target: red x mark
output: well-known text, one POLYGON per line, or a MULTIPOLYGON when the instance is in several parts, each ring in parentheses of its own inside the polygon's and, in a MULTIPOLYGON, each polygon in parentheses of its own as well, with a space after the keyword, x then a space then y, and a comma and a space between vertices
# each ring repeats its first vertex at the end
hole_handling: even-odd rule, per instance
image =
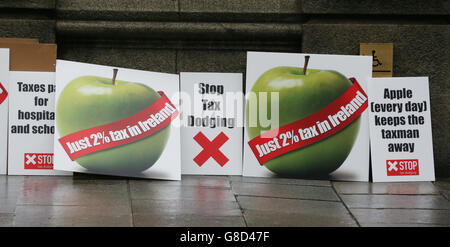
POLYGON ((0 104, 3 103, 3 102, 6 98, 8 94, 6 90, 1 83, 0 81, 0 104))
POLYGON ((211 157, 222 167, 230 160, 218 149, 229 139, 222 131, 212 142, 200 131, 195 137, 194 135, 194 140, 204 149, 194 158, 194 162, 196 162, 200 167, 211 157))

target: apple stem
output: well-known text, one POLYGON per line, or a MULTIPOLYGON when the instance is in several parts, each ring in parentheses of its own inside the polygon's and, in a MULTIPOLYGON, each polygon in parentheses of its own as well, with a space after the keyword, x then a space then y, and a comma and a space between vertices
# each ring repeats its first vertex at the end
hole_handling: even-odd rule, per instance
POLYGON ((118 69, 116 68, 112 70, 114 71, 113 72, 112 85, 115 85, 116 75, 117 77, 118 69))
POLYGON ((306 57, 305 55, 305 61, 303 69, 303 75, 306 75, 306 72, 308 64, 310 57, 308 54, 306 57))

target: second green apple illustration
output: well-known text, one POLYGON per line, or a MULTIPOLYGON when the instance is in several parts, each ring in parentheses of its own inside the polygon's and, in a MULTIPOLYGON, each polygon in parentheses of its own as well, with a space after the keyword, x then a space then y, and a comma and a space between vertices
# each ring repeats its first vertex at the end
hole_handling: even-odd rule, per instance
MULTIPOLYGON (((137 113, 151 105, 161 97, 155 90, 143 84, 117 80, 115 80, 117 70, 115 69, 113 79, 95 76, 85 76, 79 77, 71 81, 62 91, 56 106, 56 123, 58 130, 60 136, 64 136, 75 132, 121 120, 137 113)), ((138 173, 146 170, 156 163, 164 150, 170 134, 170 125, 152 135, 135 142, 89 154, 76 159, 77 163, 85 168, 96 172, 126 174, 138 173)))
MULTIPOLYGON (((282 66, 273 68, 267 71, 260 76, 250 90, 255 93, 259 103, 259 92, 267 92, 269 96, 267 104, 267 115, 271 117, 271 103, 270 92, 279 92, 279 127, 288 124, 308 116, 320 110, 330 104, 348 90, 352 84, 345 76, 338 72, 329 70, 307 69, 307 58, 304 68, 282 66)), ((265 163, 265 167, 276 174, 285 177, 305 178, 318 177, 324 177, 336 170, 343 164, 353 147, 359 131, 360 117, 358 118, 336 134, 320 141, 277 157, 265 163)), ((277 127, 277 126, 262 127, 258 117, 256 126, 250 126, 249 115, 249 102, 247 102, 246 113, 246 120, 247 134, 251 140, 265 132, 277 127)))

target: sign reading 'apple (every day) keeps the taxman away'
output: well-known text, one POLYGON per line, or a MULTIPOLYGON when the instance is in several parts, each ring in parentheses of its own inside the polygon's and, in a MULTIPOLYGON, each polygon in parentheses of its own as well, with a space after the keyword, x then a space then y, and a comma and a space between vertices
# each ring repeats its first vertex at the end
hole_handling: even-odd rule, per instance
POLYGON ((404 78, 373 78, 369 84, 369 89, 370 93, 369 97, 371 148, 373 182, 378 182, 401 181, 435 181, 433 154, 432 142, 429 86, 427 77, 406 77, 404 78))
POLYGON ((245 121, 243 176, 275 176, 305 178, 330 178, 338 180, 368 181, 369 169, 369 138, 367 104, 367 83, 371 76, 371 56, 361 56, 321 55, 280 53, 247 52, 247 95, 245 121))
POLYGON ((178 103, 179 79, 178 75, 143 71, 59 60, 57 64, 56 121, 55 142, 55 169, 69 171, 122 176, 176 180, 181 179, 180 164, 180 137, 178 103))
POLYGON ((212 175, 242 175, 242 154, 243 92, 242 74, 238 73, 192 73, 182 72, 180 75, 182 110, 181 117, 182 124, 181 137, 182 174, 189 174, 212 175))

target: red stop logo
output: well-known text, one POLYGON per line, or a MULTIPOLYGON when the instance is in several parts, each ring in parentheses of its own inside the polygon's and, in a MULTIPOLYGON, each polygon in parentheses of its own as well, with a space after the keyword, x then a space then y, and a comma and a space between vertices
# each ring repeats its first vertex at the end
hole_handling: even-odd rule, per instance
POLYGON ((53 154, 51 153, 25 153, 24 156, 24 168, 27 169, 48 169, 52 170, 53 168, 53 154))
POLYGON ((419 175, 419 160, 417 159, 406 159, 404 160, 386 160, 387 176, 414 176, 419 175))

